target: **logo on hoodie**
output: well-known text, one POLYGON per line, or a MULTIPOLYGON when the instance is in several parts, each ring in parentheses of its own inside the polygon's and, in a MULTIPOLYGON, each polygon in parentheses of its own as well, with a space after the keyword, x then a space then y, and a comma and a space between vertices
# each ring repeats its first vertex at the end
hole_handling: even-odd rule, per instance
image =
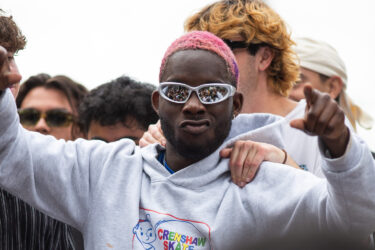
POLYGON ((133 249, 148 249, 183 250, 206 249, 211 249, 210 236, 210 228, 207 223, 178 218, 172 215, 158 212, 153 210, 145 209, 140 209, 140 219, 133 229, 133 249))
POLYGON ((151 223, 149 214, 146 214, 146 219, 143 220, 139 220, 138 224, 133 228, 133 235, 135 235, 137 239, 142 245, 145 249, 155 249, 153 245, 152 244, 156 239, 155 231, 151 223))

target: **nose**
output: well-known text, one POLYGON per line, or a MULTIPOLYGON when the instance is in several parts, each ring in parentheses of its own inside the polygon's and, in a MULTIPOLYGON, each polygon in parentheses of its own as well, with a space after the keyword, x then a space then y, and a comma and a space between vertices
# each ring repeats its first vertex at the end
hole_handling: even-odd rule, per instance
POLYGON ((8 52, 3 48, 0 45, 0 54, 5 53, 5 54, 7 58, 4 62, 5 71, 5 75, 6 85, 10 86, 10 85, 19 83, 21 81, 22 77, 19 72, 17 65, 14 58, 14 53, 10 52, 8 52))
POLYGON ((291 90, 289 94, 289 98, 295 101, 300 101, 300 100, 305 98, 303 90, 304 86, 301 84, 297 84, 299 85, 294 86, 291 90))
POLYGON ((184 105, 183 109, 183 113, 188 114, 203 114, 205 111, 205 107, 200 101, 197 95, 193 92, 190 97, 184 105))
POLYGON ((50 128, 47 124, 44 118, 42 117, 41 117, 35 126, 34 131, 38 132, 42 134, 50 134, 50 128))
POLYGON ((17 83, 21 81, 21 76, 18 71, 18 69, 14 61, 13 54, 14 53, 9 52, 4 48, 0 45, 0 64, 3 65, 1 70, 3 75, 0 80, 2 81, 0 84, 4 86, 5 87, 7 87, 13 84, 17 83))
POLYGON ((14 59, 9 62, 10 74, 10 79, 11 83, 19 83, 21 81, 22 77, 19 71, 16 63, 14 59))

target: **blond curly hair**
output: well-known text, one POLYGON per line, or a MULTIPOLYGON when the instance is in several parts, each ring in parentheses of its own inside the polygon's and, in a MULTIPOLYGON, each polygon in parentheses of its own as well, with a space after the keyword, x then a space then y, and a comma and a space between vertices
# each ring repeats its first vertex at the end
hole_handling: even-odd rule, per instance
POLYGON ((290 90, 299 77, 299 69, 297 57, 291 46, 295 44, 292 40, 284 22, 279 15, 263 2, 259 0, 224 0, 213 3, 207 6, 197 13, 188 18, 185 22, 185 31, 200 30, 208 31, 218 36, 223 39, 229 39, 235 35, 239 35, 243 37, 247 43, 265 43, 269 46, 275 56, 267 70, 267 83, 275 92, 284 96, 288 96, 290 90))

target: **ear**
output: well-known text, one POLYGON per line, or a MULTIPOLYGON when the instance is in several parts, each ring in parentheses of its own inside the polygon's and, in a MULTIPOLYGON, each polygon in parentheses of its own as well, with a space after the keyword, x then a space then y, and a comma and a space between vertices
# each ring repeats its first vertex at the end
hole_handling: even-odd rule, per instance
POLYGON ((272 50, 268 46, 264 46, 259 49, 256 56, 260 58, 258 58, 259 62, 258 67, 260 71, 265 71, 270 65, 274 57, 274 54, 272 50))
POLYGON ((327 78, 327 83, 329 87, 329 92, 328 92, 331 97, 331 98, 335 99, 338 97, 341 92, 343 87, 343 83, 342 79, 338 76, 333 76, 328 79, 327 78))
POLYGON ((238 92, 236 92, 233 97, 233 113, 234 117, 240 114, 243 104, 243 97, 242 93, 238 92))
POLYGON ((158 115, 159 115, 159 111, 158 113, 159 107, 159 103, 160 95, 158 91, 156 90, 154 91, 153 92, 151 98, 153 108, 158 115))

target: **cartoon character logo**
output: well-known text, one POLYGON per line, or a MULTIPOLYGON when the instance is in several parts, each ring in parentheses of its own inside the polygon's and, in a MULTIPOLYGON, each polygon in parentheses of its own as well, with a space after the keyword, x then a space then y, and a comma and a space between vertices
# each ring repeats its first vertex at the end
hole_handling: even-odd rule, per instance
POLYGON ((133 233, 137 238, 138 240, 146 250, 151 250, 156 248, 151 244, 151 243, 155 241, 156 240, 156 236, 155 231, 151 223, 150 216, 149 214, 146 214, 146 219, 142 220, 139 220, 138 224, 133 228, 133 233))
POLYGON ((153 250, 157 249, 172 250, 213 249, 211 243, 211 228, 207 223, 193 220, 179 218, 167 213, 163 213, 150 209, 140 208, 140 217, 132 232, 132 249, 144 249, 153 250))

